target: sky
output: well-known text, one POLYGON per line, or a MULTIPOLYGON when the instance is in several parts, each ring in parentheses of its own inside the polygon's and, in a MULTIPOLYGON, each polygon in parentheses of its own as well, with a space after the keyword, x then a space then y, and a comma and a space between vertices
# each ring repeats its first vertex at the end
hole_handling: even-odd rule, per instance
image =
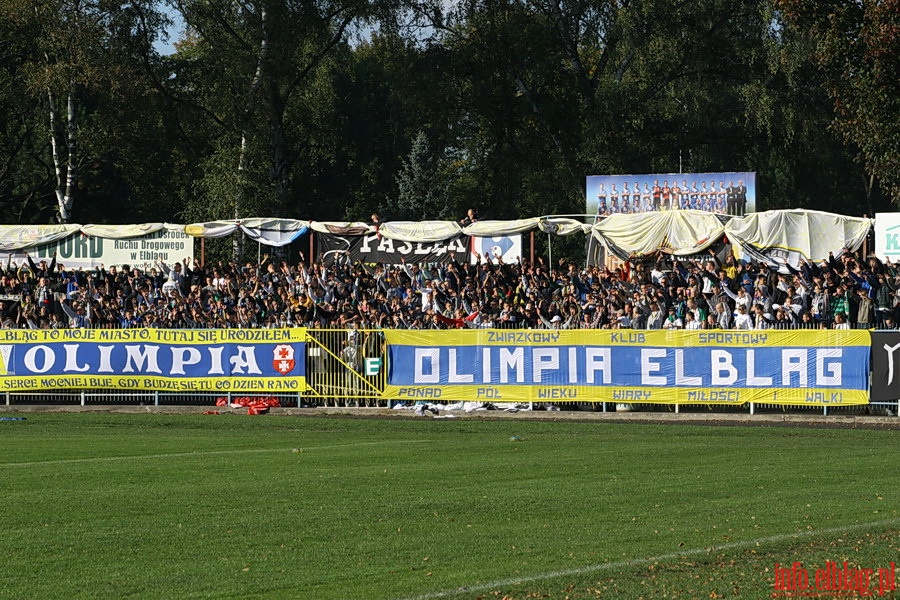
POLYGON ((163 4, 161 7, 172 21, 172 25, 168 28, 167 32, 169 37, 168 41, 158 40, 154 45, 155 49, 162 55, 168 55, 172 54, 176 51, 174 45, 180 39, 185 28, 185 24, 180 14, 170 6, 163 4))

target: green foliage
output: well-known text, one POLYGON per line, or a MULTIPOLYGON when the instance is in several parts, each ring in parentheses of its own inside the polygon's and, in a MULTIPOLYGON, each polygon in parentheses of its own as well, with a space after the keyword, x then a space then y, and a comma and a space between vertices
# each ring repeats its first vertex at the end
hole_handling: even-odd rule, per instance
POLYGON ((584 212, 584 176, 595 174, 750 170, 758 173, 760 208, 807 207, 851 214, 872 213, 889 205, 881 191, 895 185, 897 136, 896 2, 837 5, 810 0, 596 1, 468 1, 460 3, 335 0, 312 4, 270 1, 180 0, 172 4, 189 28, 172 56, 160 57, 153 48, 168 20, 152 0, 125 3, 63 0, 0 0, 0 139, 0 207, 12 222, 48 222, 57 212, 57 183, 50 143, 48 93, 58 102, 56 127, 62 181, 71 168, 76 180, 73 219, 82 223, 227 219, 245 215, 356 221, 378 211, 386 218, 455 218, 471 207, 491 219, 584 212), (69 95, 74 99, 73 155, 69 165, 64 111, 69 95))
POLYGON ((446 173, 442 172, 445 164, 430 151, 426 134, 421 130, 413 142, 408 159, 403 161, 401 169, 397 176, 398 196, 396 202, 390 205, 392 215, 398 220, 411 220, 416 221, 432 219, 452 220, 449 210, 447 194, 446 173))

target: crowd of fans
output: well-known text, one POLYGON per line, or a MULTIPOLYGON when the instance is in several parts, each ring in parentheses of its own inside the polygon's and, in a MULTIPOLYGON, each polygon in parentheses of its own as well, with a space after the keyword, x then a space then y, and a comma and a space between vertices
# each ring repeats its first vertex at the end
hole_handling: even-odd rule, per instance
POLYGON ((721 264, 713 253, 689 260, 658 259, 626 262, 621 268, 579 267, 569 261, 508 264, 479 255, 474 265, 451 254, 446 264, 365 265, 344 260, 328 266, 306 260, 301 252, 296 262, 271 260, 267 254, 258 264, 215 263, 205 264, 189 259, 144 271, 126 266, 69 271, 55 259, 37 263, 27 254, 27 265, 8 262, 0 277, 0 322, 3 328, 272 328, 276 327, 449 329, 458 328, 603 329, 705 329, 896 328, 900 265, 846 251, 823 262, 803 262, 799 269, 771 268, 763 264, 738 262, 731 257, 721 264))

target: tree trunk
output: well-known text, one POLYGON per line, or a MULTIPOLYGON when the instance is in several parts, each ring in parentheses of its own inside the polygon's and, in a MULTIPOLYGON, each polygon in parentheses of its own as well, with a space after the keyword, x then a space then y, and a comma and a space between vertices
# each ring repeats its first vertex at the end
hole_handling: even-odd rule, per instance
POLYGON ((56 104, 56 96, 51 89, 47 89, 47 103, 50 114, 50 145, 53 155, 53 170, 56 176, 56 185, 54 190, 60 223, 67 223, 72 220, 72 205, 75 200, 75 155, 76 151, 75 136, 75 93, 70 90, 66 107, 66 155, 64 159, 60 154, 60 134, 58 124, 58 110, 56 104))
POLYGON ((61 158, 59 148, 60 144, 58 126, 58 113, 56 97, 52 90, 47 89, 50 127, 50 139, 56 183, 55 190, 58 207, 58 218, 61 223, 68 223, 71 219, 71 212, 74 201, 76 182, 76 165, 77 151, 75 131, 76 127, 74 89, 70 90, 67 100, 66 151, 65 159, 61 158))
POLYGON ((66 182, 61 213, 61 221, 68 223, 71 219, 72 211, 77 183, 77 167, 76 126, 75 103, 75 96, 74 85, 68 94, 67 109, 67 126, 66 130, 67 148, 67 161, 66 182))
MULTIPOLYGON (((264 66, 268 56, 269 48, 269 38, 268 15, 265 1, 260 3, 260 43, 257 56, 256 68, 248 92, 244 108, 241 129, 241 141, 238 165, 238 187, 234 210, 234 220, 240 219, 246 202, 246 186, 245 181, 249 158, 248 144, 250 135, 256 98, 264 77, 264 66)), ((235 262, 240 262, 243 252, 243 235, 235 235, 233 243, 233 254, 235 262)))

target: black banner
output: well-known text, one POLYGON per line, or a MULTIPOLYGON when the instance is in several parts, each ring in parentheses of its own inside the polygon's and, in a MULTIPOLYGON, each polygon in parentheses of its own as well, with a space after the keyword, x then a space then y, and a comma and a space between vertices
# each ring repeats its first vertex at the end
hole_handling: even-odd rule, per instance
POLYGON ((343 236, 316 232, 315 238, 318 260, 328 266, 336 263, 362 263, 369 266, 379 263, 390 264, 398 264, 405 261, 410 264, 433 263, 450 263, 454 254, 456 262, 469 262, 469 236, 460 235, 436 242, 407 242, 392 240, 373 234, 357 236, 343 236))
POLYGON ((870 397, 870 401, 875 402, 893 401, 900 398, 900 331, 872 331, 871 335, 872 339, 872 379, 870 397))

